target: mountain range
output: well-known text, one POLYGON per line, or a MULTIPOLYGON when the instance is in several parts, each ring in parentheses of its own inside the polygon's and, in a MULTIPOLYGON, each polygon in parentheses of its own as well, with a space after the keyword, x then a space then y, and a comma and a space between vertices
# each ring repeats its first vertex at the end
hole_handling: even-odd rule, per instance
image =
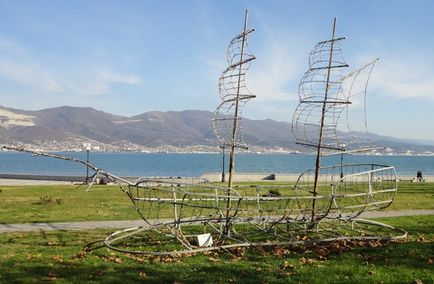
MULTIPOLYGON (((158 147, 164 145, 168 145, 181 148, 200 145, 214 147, 218 147, 218 142, 212 129, 211 120, 214 113, 207 111, 193 110, 161 112, 157 111, 147 112, 139 115, 128 117, 115 115, 90 108, 86 108, 65 106, 34 111, 27 111, 0 106, 0 143, 13 143, 35 144, 48 143, 54 140, 58 143, 67 143, 71 141, 96 141, 101 144, 116 145, 120 143, 129 143, 149 147, 158 147)), ((290 124, 269 119, 263 120, 243 119, 243 125, 244 139, 247 144, 267 148, 280 148, 301 151, 313 151, 295 144, 292 137, 290 124)), ((388 147, 389 151, 400 153, 411 151, 417 153, 434 152, 434 143, 382 136, 370 133, 370 136, 375 145, 388 147)))

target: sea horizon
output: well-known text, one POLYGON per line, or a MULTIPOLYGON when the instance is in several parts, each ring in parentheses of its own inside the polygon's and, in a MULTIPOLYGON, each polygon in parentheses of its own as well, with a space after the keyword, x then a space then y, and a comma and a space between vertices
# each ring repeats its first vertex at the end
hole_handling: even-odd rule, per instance
MULTIPOLYGON (((213 173, 222 172, 223 163, 221 153, 148 153, 126 152, 89 152, 89 161, 99 168, 119 176, 185 176, 198 177, 206 173, 213 173)), ((238 153, 235 157, 235 168, 237 173, 269 173, 298 174, 315 167, 315 155, 310 153, 289 154, 285 153, 238 153)), ((9 152, 0 152, 0 173, 5 174, 67 175, 83 175, 87 169, 82 164, 40 156, 35 156, 25 153, 7 151, 9 152)), ((398 175, 409 176, 415 176, 417 171, 421 171, 426 175, 434 175, 434 156, 412 155, 358 155, 344 155, 344 163, 349 164, 359 163, 368 164, 377 164, 394 166, 398 175)), ((340 155, 323 157, 322 166, 340 165, 340 155)), ((79 159, 86 160, 86 152, 55 152, 63 155, 79 159)), ((229 156, 225 154, 225 172, 228 168, 229 156)))

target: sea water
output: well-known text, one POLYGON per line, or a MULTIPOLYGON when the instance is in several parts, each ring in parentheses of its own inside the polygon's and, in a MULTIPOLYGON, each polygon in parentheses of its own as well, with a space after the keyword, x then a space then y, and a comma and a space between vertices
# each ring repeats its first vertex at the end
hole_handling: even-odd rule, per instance
MULTIPOLYGON (((99 168, 119 176, 183 176, 198 177, 205 173, 221 172, 223 163, 221 154, 211 153, 118 153, 103 153, 91 152, 89 156, 90 162, 99 168)), ((40 156, 33 156, 27 153, 5 152, 0 152, 0 173, 51 175, 86 175, 86 168, 83 164, 40 156)), ((252 173, 285 173, 298 174, 315 166, 315 156, 304 154, 236 154, 236 171, 252 173)), ((434 175, 434 156, 380 156, 358 155, 344 155, 344 163, 374 163, 384 165, 390 165, 395 167, 398 175, 405 175, 414 176, 419 169, 425 175, 434 175)), ((331 156, 322 158, 322 165, 339 165, 341 156, 331 156)), ((86 152, 67 152, 59 154, 86 160, 86 152)), ((225 169, 228 170, 229 157, 225 155, 225 169)))

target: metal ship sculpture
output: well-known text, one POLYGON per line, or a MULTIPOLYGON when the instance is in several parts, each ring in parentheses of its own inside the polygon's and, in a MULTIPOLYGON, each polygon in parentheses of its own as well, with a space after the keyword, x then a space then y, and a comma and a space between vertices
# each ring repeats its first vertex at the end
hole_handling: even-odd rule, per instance
POLYGON ((228 51, 228 67, 221 75, 219 84, 223 102, 217 109, 213 121, 213 125, 222 147, 230 149, 229 186, 220 186, 198 179, 141 178, 135 181, 127 180, 100 169, 86 161, 68 157, 13 147, 3 146, 7 149, 78 162, 94 171, 89 187, 99 178, 103 177, 116 184, 129 198, 143 221, 143 226, 120 230, 107 236, 103 242, 107 247, 120 252, 154 255, 166 255, 183 254, 241 247, 286 245, 306 243, 314 243, 352 239, 393 239, 405 237, 407 232, 385 224, 359 218, 360 214, 366 211, 385 208, 392 203, 398 185, 394 167, 376 165, 341 165, 321 168, 320 163, 324 148, 340 153, 353 151, 347 146, 361 141, 359 132, 349 131, 350 107, 354 105, 353 98, 360 97, 363 104, 370 72, 376 61, 345 75, 342 70, 348 66, 340 57, 343 38, 335 38, 333 29, 333 39, 317 43, 310 55, 309 67, 300 84, 300 103, 295 112, 292 127, 297 143, 309 145, 317 149, 316 169, 301 174, 295 185, 237 186, 232 185, 235 169, 235 148, 247 146, 242 142, 241 123, 241 112, 245 102, 254 97, 246 88, 245 77, 250 62, 255 58, 247 49, 247 38, 254 29, 247 29, 247 15, 246 11, 244 30, 231 41, 228 51), (347 132, 338 127, 344 118, 347 132))

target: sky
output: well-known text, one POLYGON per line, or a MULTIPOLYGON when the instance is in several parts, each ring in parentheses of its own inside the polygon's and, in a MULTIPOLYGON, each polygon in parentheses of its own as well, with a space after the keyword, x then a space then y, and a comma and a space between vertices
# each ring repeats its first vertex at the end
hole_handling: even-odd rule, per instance
POLYGON ((249 9, 249 26, 257 30, 249 38, 250 49, 257 58, 252 64, 246 78, 247 86, 257 97, 246 105, 244 116, 251 119, 271 119, 290 122, 298 101, 298 84, 308 66, 308 55, 315 43, 331 38, 333 17, 337 18, 336 36, 345 36, 344 55, 351 68, 359 67, 373 59, 380 58, 373 71, 368 89, 367 110, 369 131, 377 134, 405 138, 434 141, 434 0, 403 1, 397 0, 348 1, 333 0, 325 1, 263 0, 259 1, 213 0, 186 0, 180 1, 158 0, 123 1, 97 0, 60 0, 16 1, 0 0, 0 105, 19 109, 36 110, 66 105, 93 108, 118 115, 133 116, 149 111, 180 111, 190 109, 213 111, 221 103, 218 91, 218 77, 227 66, 226 49, 231 39, 243 29, 244 10, 249 9))

